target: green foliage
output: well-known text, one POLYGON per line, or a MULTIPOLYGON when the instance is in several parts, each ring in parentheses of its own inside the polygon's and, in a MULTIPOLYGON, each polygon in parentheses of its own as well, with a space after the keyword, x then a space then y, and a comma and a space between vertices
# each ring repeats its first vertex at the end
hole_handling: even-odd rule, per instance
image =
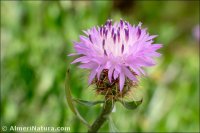
MULTIPOLYGON (((111 114, 113 123, 106 123, 100 131, 115 131, 114 122, 119 132, 131 132, 135 131, 142 132, 199 132, 199 43, 194 37, 192 31, 195 26, 199 23, 199 1, 143 1, 125 2, 117 0, 117 2, 109 1, 5 1, 1 1, 1 111, 0 109, 2 125, 11 126, 11 125, 24 126, 36 125, 37 126, 69 126, 72 132, 87 131, 87 127, 78 120, 68 106, 65 96, 65 78, 66 68, 70 68, 70 79, 68 82, 72 94, 74 98, 83 99, 87 101, 101 101, 102 97, 96 94, 93 87, 87 85, 88 71, 79 69, 76 65, 69 65, 74 58, 66 55, 74 52, 73 45, 73 41, 79 41, 78 36, 84 33, 81 31, 96 25, 104 24, 108 18, 112 18, 114 21, 122 18, 133 24, 143 23, 142 27, 148 27, 150 34, 157 34, 158 36, 154 43, 163 43, 164 45, 160 52, 163 56, 157 60, 157 66, 147 69, 148 76, 140 79, 140 85, 129 98, 133 101, 139 101, 143 96, 143 103, 135 110, 128 110, 116 103, 115 111, 111 114)), ((98 105, 90 108, 76 104, 76 108, 83 117, 92 123, 99 113, 102 107, 98 105)))
MULTIPOLYGON (((84 123, 89 129, 90 127, 90 126, 86 120, 82 117, 75 106, 74 107, 73 100, 71 94, 69 82, 70 81, 69 74, 69 70, 67 70, 66 74, 65 89, 66 94, 66 98, 68 105, 71 110, 75 115, 75 117, 76 115, 78 119, 79 118, 82 123, 83 121, 83 125, 84 123)), ((82 102, 83 104, 83 101, 82 102)))
POLYGON ((137 108, 142 102, 142 100, 138 101, 130 101, 132 102, 120 101, 120 103, 126 108, 132 110, 137 108))
POLYGON ((88 107, 93 106, 99 104, 104 103, 104 101, 89 101, 78 99, 73 99, 74 101, 80 104, 87 106, 90 106, 88 107))

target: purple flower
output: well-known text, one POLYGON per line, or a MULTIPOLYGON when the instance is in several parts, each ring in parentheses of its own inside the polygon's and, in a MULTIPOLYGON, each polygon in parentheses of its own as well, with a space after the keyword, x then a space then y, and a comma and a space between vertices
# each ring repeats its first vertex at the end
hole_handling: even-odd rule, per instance
POLYGON ((143 67, 147 67, 155 65, 155 61, 154 61, 153 57, 158 57, 161 55, 155 51, 163 46, 160 44, 153 44, 153 40, 157 35, 150 35, 146 30, 141 28, 141 22, 136 26, 132 25, 125 21, 121 20, 112 24, 112 20, 107 20, 104 26, 98 27, 94 27, 84 32, 87 36, 80 36, 80 42, 74 42, 75 46, 74 47, 77 53, 75 54, 69 54, 72 55, 79 55, 80 57, 73 61, 72 64, 75 63, 80 62, 80 68, 89 69, 92 71, 89 77, 89 84, 91 84, 94 78, 100 79, 100 76, 103 70, 108 70, 108 78, 110 83, 114 80, 119 79, 119 88, 121 92, 123 90, 126 79, 127 78, 132 81, 137 82, 137 76, 144 75, 143 67))

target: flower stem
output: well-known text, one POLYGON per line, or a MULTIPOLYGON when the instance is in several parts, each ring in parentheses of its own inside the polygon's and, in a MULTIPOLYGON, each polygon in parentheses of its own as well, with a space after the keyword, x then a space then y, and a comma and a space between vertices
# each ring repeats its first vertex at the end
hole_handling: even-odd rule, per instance
POLYGON ((103 124, 107 119, 109 115, 112 111, 113 107, 114 103, 113 105, 114 102, 110 100, 106 100, 104 104, 103 109, 100 115, 99 116, 94 122, 91 127, 88 131, 88 133, 94 133, 98 131, 103 124))

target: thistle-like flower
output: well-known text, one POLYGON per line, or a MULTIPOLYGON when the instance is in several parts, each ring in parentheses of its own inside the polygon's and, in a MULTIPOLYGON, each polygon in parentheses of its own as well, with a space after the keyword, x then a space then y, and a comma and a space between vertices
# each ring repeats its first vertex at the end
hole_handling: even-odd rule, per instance
POLYGON ((125 93, 129 90, 131 86, 137 85, 138 77, 145 74, 142 67, 147 67, 155 65, 154 57, 158 57, 161 55, 155 51, 163 46, 160 44, 153 44, 153 40, 157 35, 149 35, 146 29, 141 29, 141 22, 137 26, 129 24, 128 22, 121 20, 112 24, 112 20, 107 20, 106 24, 99 27, 95 27, 83 32, 87 35, 83 36, 80 36, 80 42, 74 42, 75 46, 74 47, 77 53, 71 54, 69 55, 79 55, 80 57, 73 61, 72 64, 75 63, 80 62, 80 68, 90 69, 91 71, 89 78, 89 84, 94 83, 96 84, 98 92, 103 94, 108 92, 103 90, 111 88, 113 94, 113 88, 116 88, 114 93, 119 92, 125 93))

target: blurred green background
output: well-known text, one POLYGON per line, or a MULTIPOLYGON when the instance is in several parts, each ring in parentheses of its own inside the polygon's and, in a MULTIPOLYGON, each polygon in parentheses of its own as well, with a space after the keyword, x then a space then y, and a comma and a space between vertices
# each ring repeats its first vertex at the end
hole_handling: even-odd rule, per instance
MULTIPOLYGON (((133 24, 143 23, 142 27, 147 27, 150 34, 155 34, 159 35, 155 41, 157 43, 162 43, 163 47, 159 52, 163 54, 157 61, 159 65, 147 69, 148 76, 141 79, 140 87, 136 90, 135 97, 143 97, 144 101, 140 107, 133 111, 125 109, 122 105, 116 104, 115 112, 112 113, 112 119, 118 131, 127 132, 199 132, 199 41, 195 37, 193 31, 195 26, 199 24, 199 1, 140 1, 126 2, 122 0, 116 1, 63 1, 59 2, 53 1, 46 2, 38 1, 21 2, 13 1, 1 1, 1 111, 1 124, 8 126, 14 125, 21 126, 28 126, 32 125, 41 126, 69 126, 72 132, 83 131, 87 131, 87 128, 73 115, 66 102, 64 86, 66 69, 74 58, 65 56, 68 54, 74 52, 73 45, 73 41, 77 41, 79 35, 84 33, 82 31, 96 25, 104 24, 107 19, 112 18, 115 22, 122 18, 133 24)), ((70 74, 71 78, 70 83, 73 97, 89 100, 97 100, 98 98, 93 87, 88 87, 87 82, 88 71, 79 69, 76 65, 71 65, 70 74)), ((91 123, 95 120, 101 109, 100 105, 90 108, 80 105, 76 105, 83 117, 91 123)), ((99 131, 110 131, 108 121, 99 131)))

